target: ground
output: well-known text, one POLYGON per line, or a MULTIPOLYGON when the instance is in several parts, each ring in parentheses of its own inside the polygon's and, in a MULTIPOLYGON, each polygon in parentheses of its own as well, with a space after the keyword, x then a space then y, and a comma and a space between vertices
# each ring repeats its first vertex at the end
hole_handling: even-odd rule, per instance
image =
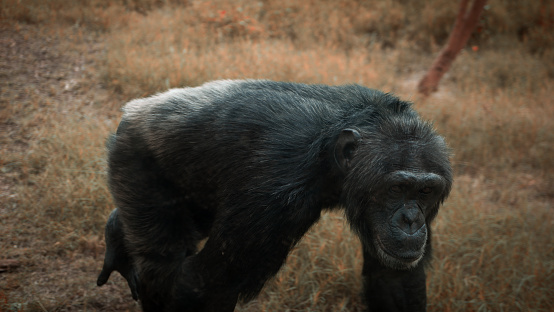
MULTIPOLYGON (((30 110, 43 110, 45 115, 74 113, 76 109, 83 114, 92 113, 97 105, 108 100, 108 93, 99 82, 95 64, 103 50, 102 42, 95 36, 86 37, 70 33, 62 40, 58 34, 49 33, 33 26, 22 26, 18 28, 3 26, 0 30, 0 134, 0 149, 9 149, 12 155, 19 155, 22 159, 28 156, 33 129, 40 123, 49 122, 43 117, 31 114, 30 110)), ((75 252, 58 251, 65 256, 60 257, 55 254, 56 246, 48 246, 51 242, 41 240, 36 236, 38 229, 29 228, 24 218, 5 218, 8 212, 18 208, 12 199, 23 195, 18 193, 18 185, 28 178, 30 173, 2 161, 0 176, 0 218, 1 222, 0 239, 4 247, 14 241, 8 253, 10 259, 5 259, 0 253, 0 309, 49 311, 54 310, 88 310, 117 311, 137 309, 138 305, 133 301, 120 276, 116 273, 112 278, 115 282, 98 288, 95 283, 103 256, 104 244, 99 238, 91 239, 75 252), (20 294, 6 298, 12 292, 20 294), (2 306, 4 299, 9 305, 2 306)))

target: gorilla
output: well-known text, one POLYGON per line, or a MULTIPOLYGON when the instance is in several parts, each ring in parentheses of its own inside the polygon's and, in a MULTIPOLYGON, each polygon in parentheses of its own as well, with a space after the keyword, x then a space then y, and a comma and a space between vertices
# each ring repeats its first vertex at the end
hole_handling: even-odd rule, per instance
POLYGON ((431 257, 431 223, 452 188, 453 176, 450 160, 450 149, 429 123, 421 119, 409 103, 389 94, 357 85, 330 86, 256 80, 219 80, 196 87, 180 88, 130 102, 123 107, 124 114, 116 132, 108 140, 108 183, 117 208, 110 215, 105 231, 106 247, 105 261, 97 284, 104 285, 113 271, 118 271, 127 281, 134 298, 140 300, 143 311, 233 311, 238 300, 247 301, 255 297, 267 281, 277 273, 291 250, 325 210, 343 210, 350 226, 360 239, 363 247, 363 297, 369 311, 426 311, 425 268, 431 257))

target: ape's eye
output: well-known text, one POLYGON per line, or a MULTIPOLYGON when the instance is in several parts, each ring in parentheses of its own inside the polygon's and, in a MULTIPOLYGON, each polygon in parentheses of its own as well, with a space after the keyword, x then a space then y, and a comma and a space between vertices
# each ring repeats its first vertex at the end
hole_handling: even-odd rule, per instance
POLYGON ((402 190, 400 186, 396 185, 393 186, 389 189, 393 192, 398 193, 402 192, 402 190))
POLYGON ((433 191, 432 188, 428 187, 426 187, 422 189, 421 188, 420 193, 425 194, 429 194, 433 191))

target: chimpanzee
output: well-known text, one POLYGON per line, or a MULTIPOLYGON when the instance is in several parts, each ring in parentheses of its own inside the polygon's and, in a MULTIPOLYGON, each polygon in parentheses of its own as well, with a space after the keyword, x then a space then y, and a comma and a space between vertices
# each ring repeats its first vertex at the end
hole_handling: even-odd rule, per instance
POLYGON ((111 214, 106 227, 107 250, 103 269, 96 283, 103 286, 112 271, 119 271, 127 280, 134 298, 140 300, 144 311, 233 311, 238 300, 246 301, 255 297, 269 279, 277 273, 290 251, 312 225, 318 221, 323 210, 344 209, 347 220, 363 244, 364 297, 369 311, 424 311, 426 307, 425 266, 431 255, 431 223, 450 191, 453 180, 449 148, 429 123, 422 121, 410 104, 392 95, 357 85, 329 86, 255 80, 219 80, 196 87, 177 89, 127 103, 118 131, 108 140, 109 185, 117 207, 111 214), (198 249, 198 243, 207 238, 204 248, 198 249))

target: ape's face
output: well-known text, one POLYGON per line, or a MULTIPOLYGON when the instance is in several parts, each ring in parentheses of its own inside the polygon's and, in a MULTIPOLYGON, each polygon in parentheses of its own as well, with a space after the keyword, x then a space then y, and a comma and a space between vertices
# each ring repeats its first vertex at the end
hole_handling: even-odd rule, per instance
POLYGON ((391 268, 402 269, 413 267, 423 258, 428 240, 429 231, 428 224, 436 214, 440 202, 444 197, 445 183, 443 178, 434 173, 418 172, 399 170, 385 175, 380 183, 379 188, 368 195, 367 208, 357 207, 364 209, 364 213, 360 216, 363 221, 368 223, 366 229, 367 233, 359 233, 372 241, 370 245, 374 248, 373 253, 383 264, 391 268))
POLYGON ((347 175, 343 188, 347 217, 354 230, 358 233, 366 249, 385 266, 396 269, 408 269, 416 266, 423 258, 429 242, 430 230, 429 226, 436 214, 440 205, 448 195, 452 182, 452 171, 450 166, 448 149, 441 137, 429 132, 429 135, 411 136, 407 138, 391 139, 384 136, 375 136, 364 142, 360 135, 352 153, 344 153, 347 175))

